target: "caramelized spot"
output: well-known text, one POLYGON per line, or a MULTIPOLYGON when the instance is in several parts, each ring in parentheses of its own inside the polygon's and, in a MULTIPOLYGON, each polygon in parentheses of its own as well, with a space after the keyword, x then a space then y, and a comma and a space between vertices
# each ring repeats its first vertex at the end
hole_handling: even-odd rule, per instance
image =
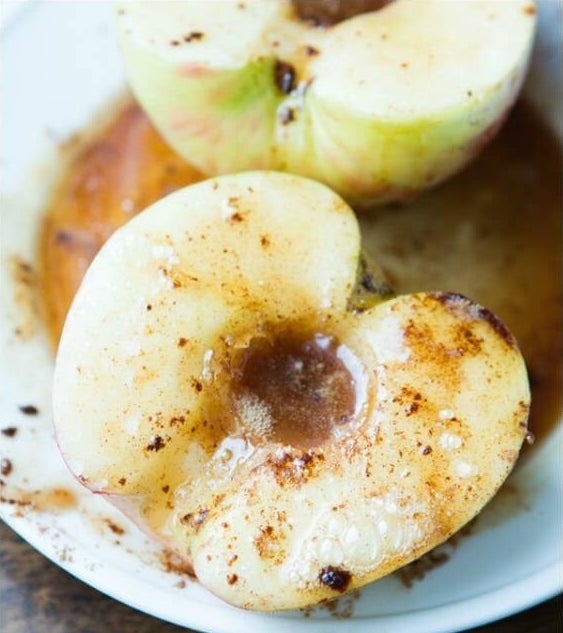
POLYGON ((479 307, 478 316, 489 323, 492 328, 505 342, 509 347, 516 347, 516 342, 513 336, 502 321, 491 311, 483 307, 479 307))
POLYGON ((351 579, 351 574, 346 570, 331 566, 327 566, 322 569, 319 575, 319 579, 322 584, 338 592, 343 593, 347 588, 351 579))
MULTIPOLYGON (((458 312, 462 309, 469 310, 476 319, 480 319, 488 323, 498 336, 510 347, 514 348, 516 344, 514 337, 501 320, 492 312, 488 309, 474 303, 464 296, 456 293, 436 292, 429 294, 435 299, 454 312, 458 312)), ((472 335, 468 329, 464 331, 466 340, 470 339, 472 335)))

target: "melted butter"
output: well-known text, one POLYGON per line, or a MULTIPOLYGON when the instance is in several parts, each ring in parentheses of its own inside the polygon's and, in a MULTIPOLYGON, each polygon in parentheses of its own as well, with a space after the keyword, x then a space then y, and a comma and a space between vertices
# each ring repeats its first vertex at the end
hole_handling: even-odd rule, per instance
MULTIPOLYGON (((365 246, 381 264, 398 293, 433 289, 461 292, 495 311, 517 337, 531 374, 532 396, 531 429, 540 439, 556 424, 561 412, 560 374, 561 344, 561 213, 561 154, 557 140, 527 106, 519 104, 500 135, 478 161, 459 176, 407 206, 382 208, 374 216, 361 216, 365 246)), ((199 180, 199 174, 169 150, 137 107, 130 105, 118 111, 116 118, 72 155, 47 210, 40 247, 42 283, 48 329, 55 347, 71 300, 90 261, 108 236, 137 212, 174 189, 199 180)), ((347 415, 349 396, 342 396, 342 415, 347 415)))
POLYGON ((310 337, 282 336, 272 341, 265 339, 254 339, 243 354, 235 383, 235 406, 240 422, 242 432, 254 441, 271 440, 296 447, 308 448, 321 445, 332 437, 334 429, 351 421, 356 410, 356 393, 353 376, 343 360, 346 356, 340 352, 341 346, 334 338, 318 334, 310 337))

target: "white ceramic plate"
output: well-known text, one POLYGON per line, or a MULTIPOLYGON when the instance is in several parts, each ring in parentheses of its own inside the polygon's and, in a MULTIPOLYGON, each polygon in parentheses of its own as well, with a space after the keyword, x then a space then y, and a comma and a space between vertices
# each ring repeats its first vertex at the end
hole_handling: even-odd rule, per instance
MULTIPOLYGON (((455 547, 445 546, 451 559, 408 589, 395 575, 373 584, 357 595, 343 598, 333 608, 273 615, 247 613, 227 606, 172 568, 159 549, 105 502, 82 489, 72 479, 59 456, 51 428, 50 393, 52 357, 38 319, 31 289, 14 283, 14 273, 30 274, 24 263, 33 263, 43 200, 53 177, 57 145, 88 122, 96 111, 125 89, 124 75, 112 33, 111 8, 106 2, 29 2, 3 22, 2 32, 1 161, 2 178, 1 275, 1 426, 19 428, 13 439, 1 434, 0 457, 9 459, 14 466, 1 489, 0 516, 35 548, 80 579, 127 604, 174 623, 213 633, 258 630, 263 632, 310 631, 452 632, 497 619, 547 599, 561 590, 561 428, 552 433, 511 478, 510 491, 518 490, 518 495, 501 494, 481 516, 476 532, 455 547), (26 404, 37 407, 37 415, 25 414, 26 404)), ((540 10, 540 37, 527 90, 560 134, 561 120, 554 82, 560 81, 561 2, 546 0, 540 10)))

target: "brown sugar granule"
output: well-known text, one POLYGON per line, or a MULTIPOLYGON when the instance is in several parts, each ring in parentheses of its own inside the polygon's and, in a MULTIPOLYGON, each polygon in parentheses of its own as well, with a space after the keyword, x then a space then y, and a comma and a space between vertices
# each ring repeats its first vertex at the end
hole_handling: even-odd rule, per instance
POLYGON ((15 498, 11 498, 3 496, 0 496, 0 503, 2 503, 14 506, 23 507, 28 507, 32 505, 32 502, 29 500, 24 500, 15 498))
POLYGON ((108 518, 108 519, 103 520, 112 533, 116 534, 117 535, 122 535, 125 533, 125 529, 108 518))
POLYGON ((289 107, 285 107, 279 111, 279 119, 282 125, 286 125, 290 123, 295 120, 295 112, 293 108, 289 107))
POLYGON ((419 410, 420 406, 418 402, 412 402, 406 409, 406 415, 407 417, 415 413, 419 410))
POLYGON ((154 451, 156 452, 160 450, 165 447, 165 440, 159 435, 155 435, 157 436, 153 436, 146 447, 146 451, 154 451))
POLYGON ((204 38, 204 32, 194 31, 184 35, 183 39, 186 43, 190 43, 194 41, 198 41, 204 38))
POLYGON ((186 419, 184 415, 179 415, 181 416, 174 416, 170 418, 169 423, 170 426, 173 427, 177 425, 181 425, 185 423, 186 419))
POLYGON ((346 570, 331 566, 327 566, 322 569, 319 578, 320 582, 334 590, 343 593, 347 588, 351 579, 351 574, 346 570))
POLYGON ((13 465, 11 461, 10 460, 6 458, 2 458, 0 461, 0 473, 5 476, 7 476, 11 473, 13 469, 13 465))
POLYGON ((27 415, 33 416, 38 415, 39 411, 37 407, 33 405, 21 405, 19 408, 21 412, 27 415))
POLYGON ((237 212, 236 212, 229 217, 230 221, 233 222, 239 223, 244 221, 244 217, 241 213, 237 212))
POLYGON ((189 525, 198 526, 202 525, 206 519, 209 513, 209 509, 203 509, 195 513, 188 513, 183 516, 180 520, 181 523, 189 525))

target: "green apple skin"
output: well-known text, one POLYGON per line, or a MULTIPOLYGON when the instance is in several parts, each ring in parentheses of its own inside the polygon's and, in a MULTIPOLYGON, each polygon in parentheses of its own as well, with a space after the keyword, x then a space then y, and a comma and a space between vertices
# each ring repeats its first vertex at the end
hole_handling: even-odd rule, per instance
POLYGON ((456 173, 485 146, 500 126, 517 96, 525 75, 535 29, 534 4, 526 0, 452 2, 448 0, 396 0, 379 11, 359 15, 323 30, 297 19, 291 2, 224 1, 220 4, 192 1, 180 2, 127 2, 119 5, 117 20, 119 38, 133 91, 169 143, 192 164, 209 176, 251 169, 273 169, 293 172, 321 181, 357 206, 404 200, 456 173))
MULTIPOLYGON (((81 482, 110 501, 190 564, 203 586, 230 603, 243 608, 268 611, 303 607, 339 596, 402 566, 448 538, 481 510, 512 470, 525 435, 530 396, 524 362, 513 337, 493 314, 462 296, 437 292, 392 297, 368 275, 361 257, 358 223, 349 205, 324 185, 291 174, 271 172, 248 172, 205 181, 169 195, 132 220, 109 239, 89 268, 68 315, 59 348, 54 377, 54 417, 58 443, 68 466, 81 482), (271 341, 274 350, 291 335, 301 334, 326 346, 331 340, 341 368, 324 382, 328 394, 308 402, 292 440, 282 422, 271 419, 269 399, 239 391, 250 353, 271 341), (338 408, 319 435, 320 402, 341 402, 341 392, 330 387, 345 366, 353 396, 343 419, 338 408), (356 288, 362 284, 376 293, 370 302, 356 288)), ((294 396, 284 390, 300 372, 300 352, 278 384, 284 408, 294 396)))

